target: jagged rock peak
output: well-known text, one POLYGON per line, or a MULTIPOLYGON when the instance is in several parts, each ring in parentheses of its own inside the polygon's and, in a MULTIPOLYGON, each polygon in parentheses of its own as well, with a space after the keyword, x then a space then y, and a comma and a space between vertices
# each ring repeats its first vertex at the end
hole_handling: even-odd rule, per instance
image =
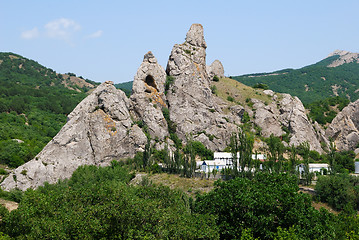
POLYGON ((200 24, 192 24, 186 36, 186 42, 194 46, 207 48, 207 46, 205 41, 204 36, 203 26, 200 24))
POLYGON ((338 55, 341 56, 351 53, 351 52, 343 50, 340 50, 338 49, 334 51, 327 56, 327 58, 330 57, 338 55))
POLYGON ((130 98, 132 100, 134 113, 138 120, 142 120, 147 126, 152 137, 157 137, 161 140, 168 136, 167 125, 166 121, 161 110, 161 107, 167 107, 164 87, 166 79, 166 73, 162 66, 159 65, 152 52, 149 52, 144 55, 144 59, 139 68, 134 78, 133 87, 133 93, 130 98))
POLYGON ((137 94, 146 92, 149 93, 153 93, 157 92, 162 93, 164 92, 164 86, 166 79, 166 73, 162 66, 158 64, 157 60, 151 51, 148 51, 144 56, 143 61, 138 70, 134 78, 133 87, 132 91, 137 94))
POLYGON ((144 56, 143 62, 156 63, 157 63, 157 60, 151 51, 147 52, 144 56))
POLYGON ((228 115, 224 114, 217 101, 218 99, 211 93, 210 84, 206 68, 206 46, 203 35, 203 27, 199 24, 193 24, 187 34, 185 43, 181 44, 175 44, 170 55, 167 66, 167 74, 174 77, 174 81, 171 85, 166 96, 168 101, 170 116, 171 120, 176 124, 176 134, 186 143, 188 135, 192 135, 193 140, 200 141, 207 147, 213 150, 223 150, 229 141, 232 132, 237 130, 236 122, 240 122, 240 119, 230 113, 228 115))
POLYGON ((327 58, 330 57, 335 56, 339 56, 339 58, 334 61, 327 66, 328 67, 337 67, 344 64, 354 62, 359 63, 359 53, 353 53, 348 51, 340 50, 335 50, 333 53, 329 54, 327 58))
POLYGON ((108 81, 98 86, 92 93, 79 103, 73 111, 68 115, 68 121, 59 132, 44 148, 34 159, 17 168, 1 183, 1 187, 6 190, 17 188, 24 190, 28 188, 36 188, 44 184, 44 182, 55 183, 60 179, 69 178, 76 169, 82 165, 108 165, 114 159, 118 160, 129 157, 133 157, 137 151, 142 151, 147 141, 145 134, 142 131, 132 120, 128 109, 131 107, 131 102, 122 91, 115 88, 112 82, 108 81))

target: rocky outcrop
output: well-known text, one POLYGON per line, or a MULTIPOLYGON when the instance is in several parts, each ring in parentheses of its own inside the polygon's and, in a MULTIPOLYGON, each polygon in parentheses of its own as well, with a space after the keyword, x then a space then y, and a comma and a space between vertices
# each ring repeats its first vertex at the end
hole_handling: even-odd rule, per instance
POLYGON ((177 135, 185 142, 187 136, 192 135, 194 139, 200 141, 213 150, 219 150, 225 148, 231 133, 237 130, 237 125, 228 122, 226 117, 216 103, 214 97, 211 92, 209 80, 206 69, 206 44, 204 38, 202 25, 198 24, 193 24, 187 33, 186 40, 183 44, 176 44, 173 48, 167 66, 167 74, 174 77, 174 81, 167 94, 168 101, 171 120, 177 124, 177 135))
POLYGON ((148 52, 144 57, 144 59, 134 78, 133 87, 133 92, 131 96, 131 99, 133 103, 133 109, 138 120, 143 122, 148 127, 150 135, 161 140, 168 136, 168 130, 167 123, 162 113, 162 107, 167 107, 166 101, 166 97, 164 93, 165 89, 166 73, 162 66, 158 64, 156 59, 152 53, 148 52))
MULTIPOLYGON (((133 157, 137 151, 143 151, 148 140, 143 130, 137 125, 146 125, 149 133, 152 138, 152 143, 158 149, 168 148, 170 152, 174 150, 174 144, 168 137, 175 131, 179 138, 185 143, 190 138, 201 142, 208 148, 214 151, 223 149, 228 145, 232 133, 237 131, 245 112, 254 117, 254 123, 262 128, 262 134, 267 137, 271 134, 278 136, 284 135, 286 128, 291 133, 290 144, 298 145, 308 140, 313 150, 322 151, 318 139, 325 138, 320 130, 320 126, 315 130, 306 116, 303 105, 298 98, 285 94, 280 96, 269 90, 263 92, 272 98, 272 103, 266 103, 260 100, 252 99, 253 105, 250 109, 227 101, 213 95, 210 87, 213 76, 223 77, 224 70, 222 65, 217 59, 207 70, 206 63, 206 44, 203 33, 203 27, 199 24, 193 24, 187 33, 185 42, 174 46, 168 61, 166 72, 158 63, 151 51, 144 55, 144 59, 135 76, 133 84, 133 91, 129 100, 121 90, 116 90, 111 82, 106 82, 100 85, 69 114, 68 121, 60 131, 34 159, 16 169, 1 183, 1 187, 6 190, 17 188, 24 190, 28 188, 36 188, 45 182, 54 183, 61 179, 69 178, 80 165, 108 165, 112 160, 133 157), (171 121, 167 122, 163 114, 164 109, 168 113, 171 121), (167 75, 172 79, 166 83, 167 75), (170 135, 167 123, 170 123, 170 135)), ((351 120, 355 126, 358 119, 353 112, 351 120)), ((259 142, 255 144, 262 148, 266 145, 259 142)), ((358 136, 349 133, 351 140, 358 136)))
POLYGON ((320 127, 321 126, 317 125, 318 130, 315 129, 312 124, 306 116, 305 109, 302 103, 299 99, 288 94, 282 94, 280 100, 276 101, 277 97, 271 92, 267 91, 268 95, 272 96, 272 102, 266 105, 261 101, 256 99, 252 99, 254 109, 256 109, 254 122, 262 129, 262 134, 264 137, 268 137, 272 134, 275 136, 282 136, 288 132, 290 137, 289 145, 297 146, 304 142, 309 142, 311 150, 315 150, 319 152, 323 152, 320 142, 321 140, 327 143, 322 131, 319 131, 320 127))
POLYGON ((34 159, 19 167, 12 173, 1 183, 1 187, 6 190, 17 188, 24 190, 28 188, 36 188, 45 182, 54 183, 61 179, 69 178, 76 169, 82 165, 108 165, 112 160, 134 156, 136 152, 142 150, 147 140, 146 137, 140 128, 132 122, 129 111, 131 103, 124 93, 116 88, 109 82, 105 82, 98 87, 75 108, 68 116, 68 121, 60 131, 45 147, 34 159))
POLYGON ((344 150, 354 150, 357 148, 359 141, 359 100, 351 103, 346 107, 334 118, 332 122, 327 128, 325 133, 327 138, 332 140, 335 144, 337 149, 341 151, 344 150))
POLYGON ((354 63, 359 63, 359 53, 354 53, 347 51, 340 50, 336 50, 327 57, 338 56, 338 59, 335 60, 326 67, 337 67, 344 64, 349 63, 356 62, 354 63))
POLYGON ((222 64, 219 60, 215 60, 210 66, 207 66, 207 72, 210 80, 211 80, 216 76, 220 78, 223 78, 224 76, 224 68, 222 64))

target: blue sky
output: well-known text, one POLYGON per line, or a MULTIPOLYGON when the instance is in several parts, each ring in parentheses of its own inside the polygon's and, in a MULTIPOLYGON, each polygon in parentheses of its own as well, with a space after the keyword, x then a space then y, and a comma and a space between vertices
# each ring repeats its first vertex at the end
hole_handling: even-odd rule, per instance
POLYGON ((0 0, 0 51, 18 53, 60 73, 72 72, 89 79, 100 82, 111 80, 117 83, 132 80, 147 51, 152 51, 162 66, 166 67, 169 55, 174 44, 183 42, 187 31, 192 23, 201 23, 204 27, 207 50, 207 65, 217 59, 221 60, 225 69, 225 75, 238 75, 259 72, 266 72, 288 68, 297 68, 314 63, 324 58, 331 52, 337 49, 359 52, 359 20, 358 15, 359 1, 343 0, 339 1, 329 0, 291 0, 281 1, 277 0, 227 1, 202 0, 160 1, 106 1, 32 0, 0 0))

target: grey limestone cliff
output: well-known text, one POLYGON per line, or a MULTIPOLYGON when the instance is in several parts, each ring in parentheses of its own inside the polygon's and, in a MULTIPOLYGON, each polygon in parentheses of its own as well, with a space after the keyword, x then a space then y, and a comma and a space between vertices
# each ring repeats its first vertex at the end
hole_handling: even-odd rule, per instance
POLYGON ((6 190, 17 188, 24 190, 28 188, 36 188, 44 184, 44 182, 54 183, 61 179, 69 178, 76 169, 82 165, 107 165, 114 159, 119 159, 133 156, 137 151, 141 151, 147 141, 146 137, 142 131, 138 126, 133 124, 128 110, 131 104, 123 92, 117 89, 109 82, 105 82, 98 87, 75 108, 68 116, 68 121, 60 131, 45 147, 34 159, 19 167, 12 173, 1 183, 1 187, 6 190))
MULTIPOLYGON (((275 100, 276 96, 271 103, 266 105, 261 101, 255 99, 251 99, 254 104, 252 108, 256 109, 254 122, 262 129, 262 134, 264 137, 268 137, 272 134, 275 136, 281 136, 286 133, 284 129, 290 133, 290 138, 289 145, 297 146, 304 142, 308 142, 310 144, 310 148, 319 152, 323 152, 320 142, 328 143, 319 125, 315 129, 306 115, 304 106, 299 99, 288 94, 281 94, 280 99, 275 100)), ((272 94, 270 91, 268 94, 272 94)))
POLYGON ((333 140, 338 150, 354 150, 357 148, 359 141, 359 100, 356 101, 351 103, 346 107, 334 118, 332 122, 327 128, 325 133, 327 138, 333 140))

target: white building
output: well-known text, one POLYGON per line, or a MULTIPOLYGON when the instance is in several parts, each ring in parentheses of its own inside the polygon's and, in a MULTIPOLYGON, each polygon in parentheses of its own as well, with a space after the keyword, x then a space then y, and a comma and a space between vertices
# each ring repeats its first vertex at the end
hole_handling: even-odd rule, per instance
MULTIPOLYGON (((315 173, 316 172, 320 172, 322 175, 324 170, 325 171, 328 172, 329 170, 329 164, 323 163, 310 163, 308 164, 309 168, 309 172, 315 173)), ((304 171, 304 164, 299 164, 298 166, 298 170, 301 176, 304 171)))
MULTIPOLYGON (((232 153, 228 152, 214 152, 214 160, 210 160, 198 161, 196 166, 200 166, 200 170, 203 172, 207 173, 211 173, 214 169, 218 170, 220 172, 222 169, 227 168, 232 168, 233 166, 233 162, 232 153)), ((264 161, 266 158, 264 154, 252 154, 252 158, 253 160, 257 160, 264 161)), ((237 153, 237 159, 239 159, 239 153, 237 153)), ((237 162, 237 166, 239 166, 239 162, 237 162)))

